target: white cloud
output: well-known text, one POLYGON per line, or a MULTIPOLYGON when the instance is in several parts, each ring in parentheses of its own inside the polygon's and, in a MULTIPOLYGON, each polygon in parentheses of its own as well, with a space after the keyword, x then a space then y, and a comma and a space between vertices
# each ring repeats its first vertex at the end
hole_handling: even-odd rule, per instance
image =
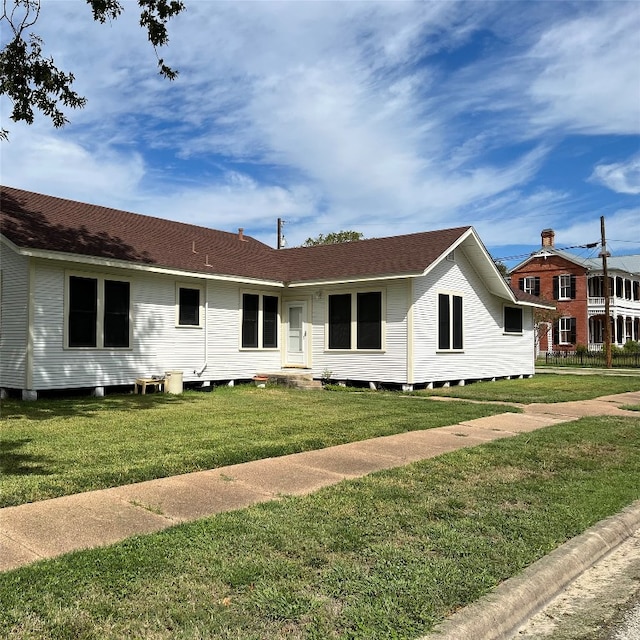
POLYGON ((606 164, 601 164, 596 166, 590 178, 591 181, 597 182, 617 193, 637 195, 640 194, 640 156, 637 156, 625 162, 606 164))
MULTIPOLYGON (((154 52, 137 24, 135 3, 126 4, 124 14, 110 26, 93 24, 85 2, 60 0, 44 4, 40 27, 48 49, 62 67, 75 73, 77 90, 89 98, 87 109, 69 114, 72 124, 62 132, 33 128, 14 127, 11 144, 3 148, 3 181, 16 186, 231 230, 239 226, 273 244, 276 217, 286 217, 290 244, 340 228, 356 228, 370 237, 459 224, 476 224, 486 244, 537 243, 541 226, 559 226, 556 221, 583 214, 576 201, 585 182, 549 187, 535 182, 558 141, 570 133, 585 135, 586 146, 599 144, 591 135, 638 131, 640 76, 634 62, 640 19, 636 3, 521 4, 510 12, 503 3, 411 2, 187 2, 187 11, 170 23, 170 46, 162 53, 167 63, 181 71, 178 80, 171 84, 157 76, 154 52), (448 54, 469 46, 474 55, 447 68, 448 54), (484 49, 475 36, 491 31, 493 38, 484 49)), ((596 168, 592 178, 623 194, 639 186, 632 166, 608 152, 609 164, 596 168)))
MULTIPOLYGON (((605 217, 607 245, 609 250, 614 249, 615 254, 640 252, 640 206, 632 208, 622 208, 614 211, 605 217)), ((594 216, 587 220, 560 226, 560 232, 556 237, 556 244, 558 244, 558 237, 560 242, 567 244, 577 244, 600 241, 600 216, 594 216)))
POLYGON ((547 30, 527 56, 532 65, 539 68, 528 92, 532 101, 533 123, 546 127, 563 126, 575 132, 597 134, 640 134, 640 77, 638 71, 638 61, 640 57, 640 6, 635 2, 607 3, 590 14, 561 22, 547 30))
POLYGON ((3 162, 2 171, 3 184, 63 197, 115 207, 131 208, 145 173, 145 164, 140 154, 134 151, 120 153, 109 147, 90 151, 74 141, 61 136, 43 132, 37 127, 32 130, 17 127, 11 134, 10 141, 2 143, 3 162))

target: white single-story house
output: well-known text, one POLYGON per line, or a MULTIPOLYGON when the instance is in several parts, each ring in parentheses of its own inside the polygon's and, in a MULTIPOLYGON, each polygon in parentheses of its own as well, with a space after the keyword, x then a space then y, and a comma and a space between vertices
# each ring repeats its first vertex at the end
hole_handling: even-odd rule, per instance
POLYGON ((531 376, 534 372, 533 309, 547 304, 507 285, 472 226, 331 245, 277 250, 242 233, 230 233, 53 197, 2 186, 1 195, 0 292, 0 389, 22 391, 22 398, 37 399, 38 393, 58 389, 91 388, 100 396, 108 386, 133 385, 136 379, 180 370, 186 385, 249 380, 261 371, 304 370, 314 377, 395 385, 408 389, 418 386, 517 376, 531 376))

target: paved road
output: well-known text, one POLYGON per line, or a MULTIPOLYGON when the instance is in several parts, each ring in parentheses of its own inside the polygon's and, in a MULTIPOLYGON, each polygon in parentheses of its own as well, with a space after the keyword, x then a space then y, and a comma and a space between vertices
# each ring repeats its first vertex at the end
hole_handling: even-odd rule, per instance
POLYGON ((607 556, 586 571, 563 591, 544 609, 533 617, 512 637, 517 640, 640 640, 640 530, 607 556))
POLYGON ((609 634, 607 640, 640 640, 640 600, 636 599, 633 604, 628 610, 624 611, 621 617, 611 629, 609 634))

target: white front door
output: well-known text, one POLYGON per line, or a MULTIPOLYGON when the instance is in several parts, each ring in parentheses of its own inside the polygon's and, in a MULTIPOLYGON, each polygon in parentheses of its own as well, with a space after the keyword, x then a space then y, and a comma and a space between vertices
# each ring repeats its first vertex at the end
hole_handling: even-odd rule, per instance
POLYGON ((287 322, 286 349, 286 365, 303 367, 307 365, 307 359, 306 355, 307 349, 307 306, 306 302, 286 302, 287 322))

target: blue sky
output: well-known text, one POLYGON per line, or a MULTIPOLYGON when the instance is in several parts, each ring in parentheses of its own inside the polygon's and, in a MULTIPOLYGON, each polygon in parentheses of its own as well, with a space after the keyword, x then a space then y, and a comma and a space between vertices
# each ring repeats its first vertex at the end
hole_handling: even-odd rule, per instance
POLYGON ((2 102, 3 126, 10 130, 10 142, 1 144, 2 184, 231 231, 243 226, 245 232, 275 247, 277 217, 284 218, 287 246, 299 246, 307 237, 348 228, 375 237, 472 224, 496 259, 522 255, 539 248, 542 228, 554 228, 559 248, 600 240, 600 216, 605 216, 609 250, 616 256, 640 251, 640 3, 619 1, 472 2, 226 1, 185 0, 187 11, 170 23, 170 44, 160 54, 181 74, 172 84, 157 75, 155 54, 137 24, 136 2, 124 0, 125 13, 112 24, 96 25, 84 0, 44 0, 37 31, 60 67, 76 74, 75 89, 89 99, 86 109, 67 113, 72 123, 56 131, 43 116, 31 127, 6 121, 7 104, 2 102))

